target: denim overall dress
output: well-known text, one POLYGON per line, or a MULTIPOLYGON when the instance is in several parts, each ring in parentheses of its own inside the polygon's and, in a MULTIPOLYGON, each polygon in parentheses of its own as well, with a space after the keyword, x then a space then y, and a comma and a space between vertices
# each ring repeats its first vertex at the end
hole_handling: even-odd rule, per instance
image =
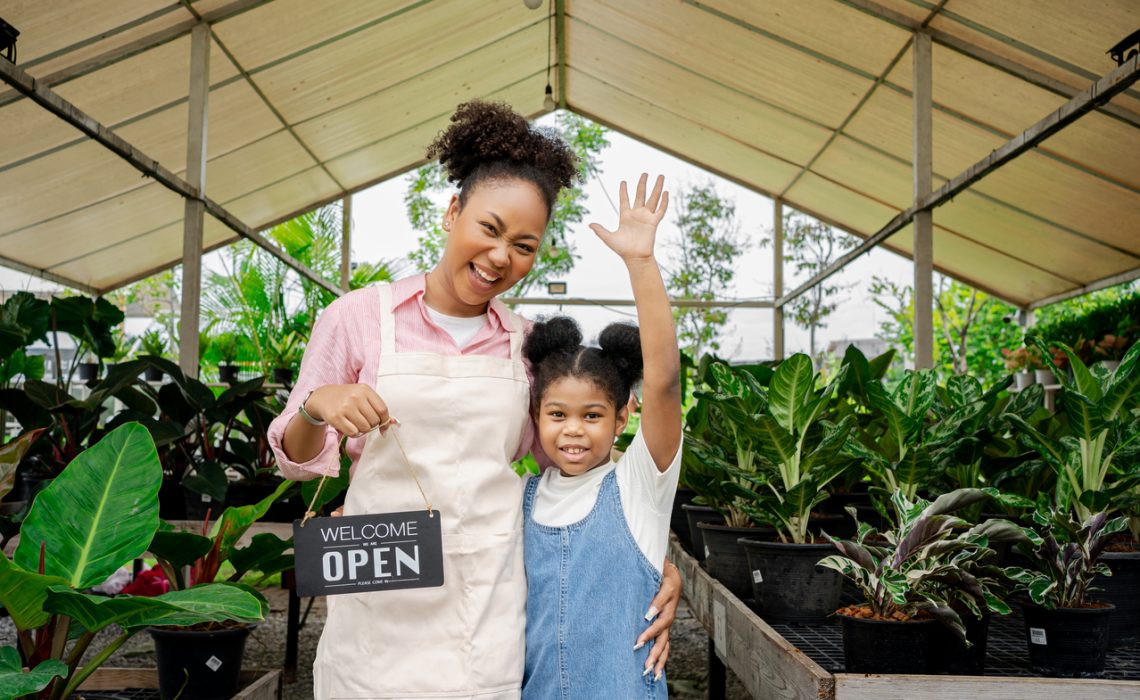
POLYGON ((525 557, 528 586, 526 609, 526 656, 522 700, 667 699, 665 679, 642 674, 652 643, 633 652, 635 640, 648 625, 644 618, 647 606, 660 588, 661 576, 636 544, 622 509, 615 471, 605 475, 594 508, 579 522, 563 527, 542 526, 533 519, 533 509, 540 478, 529 479, 524 500, 525 557))

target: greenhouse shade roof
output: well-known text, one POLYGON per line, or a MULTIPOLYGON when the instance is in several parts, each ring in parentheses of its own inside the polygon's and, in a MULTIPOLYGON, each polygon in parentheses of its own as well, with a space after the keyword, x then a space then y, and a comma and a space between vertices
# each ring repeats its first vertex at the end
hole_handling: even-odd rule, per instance
MULTIPOLYGON (((9 0, 1 16, 20 31, 17 65, 150 157, 180 176, 185 169, 191 27, 201 18, 212 23, 206 195, 257 230, 414 168, 458 102, 479 96, 506 100, 527 116, 542 115, 549 54, 555 94, 570 109, 859 235, 870 235, 912 204, 911 46, 914 27, 926 26, 933 39, 933 168, 935 189, 1065 103, 1116 66, 1105 52, 1140 24, 1140 3, 1125 0, 948 0, 936 4, 918 0, 549 0, 548 10, 529 11, 520 0, 348 0, 332 3, 303 0, 73 0, 67 3, 9 0)), ((1105 281, 1133 278, 1140 265, 1140 95, 1136 85, 934 211, 935 268, 1024 307, 1105 281)), ((183 199, 22 95, 0 85, 0 263, 92 290, 109 290, 181 261, 183 199)), ((236 239, 234 230, 207 216, 204 245, 211 249, 236 239)), ((907 255, 912 239, 909 225, 884 244, 907 255)))

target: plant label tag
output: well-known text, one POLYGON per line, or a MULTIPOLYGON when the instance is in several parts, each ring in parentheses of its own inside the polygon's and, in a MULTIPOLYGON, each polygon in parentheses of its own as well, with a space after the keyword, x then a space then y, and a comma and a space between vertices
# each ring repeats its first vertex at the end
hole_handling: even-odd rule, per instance
POLYGON ((763 578, 762 574, 760 570, 753 570, 752 576, 754 583, 763 583, 763 578))
POLYGON ((1030 639, 1031 643, 1039 645, 1047 645, 1047 638, 1045 629, 1032 627, 1030 629, 1030 639))
POLYGON ((201 494, 200 500, 204 503, 212 503, 212 497, 206 494, 201 494))
POLYGON ((444 582, 441 518, 439 511, 411 511, 405 512, 336 517, 312 518, 302 527, 298 519, 293 525, 297 596, 314 596, 442 586, 444 582))
POLYGON ((212 671, 216 672, 224 663, 216 656, 212 655, 204 664, 212 671))

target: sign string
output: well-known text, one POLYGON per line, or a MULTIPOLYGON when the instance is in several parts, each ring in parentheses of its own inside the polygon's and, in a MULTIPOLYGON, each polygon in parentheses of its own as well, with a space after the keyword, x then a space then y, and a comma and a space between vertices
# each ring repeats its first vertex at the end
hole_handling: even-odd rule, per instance
MULTIPOLYGON (((429 517, 434 517, 432 505, 416 475, 400 438, 398 430, 393 430, 391 433, 403 458, 404 466, 414 481, 425 503, 429 517)), ((315 508, 328 475, 322 475, 316 491, 300 524, 302 528, 307 521, 316 515, 315 508)), ((390 416, 389 419, 371 429, 371 430, 382 429, 392 424, 393 420, 390 416)), ((397 422, 397 428, 401 425, 397 422)))

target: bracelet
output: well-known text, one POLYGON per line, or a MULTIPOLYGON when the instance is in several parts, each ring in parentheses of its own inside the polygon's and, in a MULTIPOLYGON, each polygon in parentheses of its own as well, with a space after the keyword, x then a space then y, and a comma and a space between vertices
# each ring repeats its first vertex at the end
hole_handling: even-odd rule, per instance
POLYGON ((315 390, 310 390, 298 408, 298 413, 305 421, 314 426, 323 426, 328 425, 326 421, 318 419, 309 414, 305 408, 305 404, 315 390))

